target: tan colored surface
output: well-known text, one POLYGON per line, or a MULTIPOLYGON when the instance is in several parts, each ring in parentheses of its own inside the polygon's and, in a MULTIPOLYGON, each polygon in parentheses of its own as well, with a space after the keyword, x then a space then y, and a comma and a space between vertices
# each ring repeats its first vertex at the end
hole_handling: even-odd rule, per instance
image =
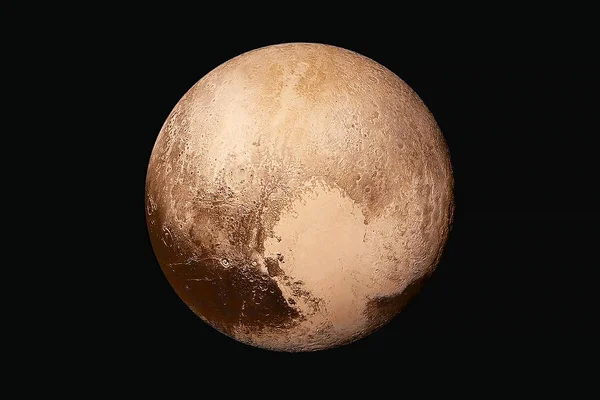
POLYGON ((243 342, 270 349, 289 351, 317 350, 347 343, 369 334, 393 317, 406 302, 410 288, 434 270, 445 244, 453 211, 452 174, 448 152, 441 132, 425 105, 402 80, 374 61, 344 49, 324 45, 296 43, 266 47, 235 57, 203 77, 177 104, 159 134, 149 163, 146 192, 147 218, 153 246, 164 272, 178 294, 200 317, 220 331, 243 342))

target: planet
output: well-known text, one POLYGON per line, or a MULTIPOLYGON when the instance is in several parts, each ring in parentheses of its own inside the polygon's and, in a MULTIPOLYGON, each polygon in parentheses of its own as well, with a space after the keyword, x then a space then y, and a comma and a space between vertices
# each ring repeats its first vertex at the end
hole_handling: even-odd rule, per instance
POLYGON ((448 146, 435 119, 420 97, 398 76, 374 60, 344 48, 316 43, 286 43, 257 48, 228 60, 204 76, 185 93, 168 116, 154 144, 146 173, 145 208, 148 233, 156 258, 170 285, 188 308, 210 326, 233 339, 255 347, 282 352, 316 351, 347 345, 380 329, 398 314, 437 268, 451 229, 454 210, 454 182, 448 146))

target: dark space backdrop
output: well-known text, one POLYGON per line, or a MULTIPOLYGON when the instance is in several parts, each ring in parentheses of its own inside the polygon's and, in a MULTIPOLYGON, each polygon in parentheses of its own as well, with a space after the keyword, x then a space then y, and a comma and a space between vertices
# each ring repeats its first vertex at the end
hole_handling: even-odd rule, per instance
POLYGON ((154 29, 151 34, 142 30, 124 38, 112 67, 121 77, 113 95, 129 108, 127 132, 121 134, 127 149, 127 182, 121 183, 131 206, 134 229, 127 236, 127 265, 119 266, 120 289, 113 294, 111 344, 119 350, 113 362, 169 369, 191 366, 201 368, 218 360, 251 366, 260 360, 276 370, 290 365, 351 364, 378 365, 385 362, 407 366, 424 359, 431 366, 460 364, 482 369, 507 364, 513 369, 545 368, 560 359, 585 356, 597 312, 588 308, 596 294, 590 288, 591 274, 600 264, 593 255, 598 244, 598 148, 594 141, 598 133, 598 64, 552 52, 533 54, 526 45, 513 55, 511 45, 499 41, 482 49, 475 41, 458 51, 456 43, 425 42, 430 52, 403 46, 403 35, 354 39, 341 33, 333 35, 304 32, 289 35, 242 33, 217 40, 201 31, 193 38, 154 29), (144 202, 145 173, 154 141, 169 112, 188 89, 206 73, 236 55, 266 45, 292 41, 319 42, 341 46, 368 56, 393 71, 413 88, 433 113, 448 143, 454 170, 456 210, 452 232, 440 265, 424 289, 394 321, 376 333, 351 345, 315 353, 293 354, 268 352, 241 344, 215 331, 192 313, 169 286, 153 254, 145 225, 144 202))

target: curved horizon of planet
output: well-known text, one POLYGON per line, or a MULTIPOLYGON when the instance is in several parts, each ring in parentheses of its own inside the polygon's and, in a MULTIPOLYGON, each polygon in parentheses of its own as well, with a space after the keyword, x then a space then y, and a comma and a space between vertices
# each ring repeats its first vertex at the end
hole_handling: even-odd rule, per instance
POLYGON ((418 95, 394 73, 366 56, 338 47, 314 43, 288 43, 253 49, 222 64, 200 79, 177 103, 160 130, 151 155, 146 178, 146 219, 153 250, 168 282, 186 305, 207 324, 237 341, 265 349, 292 352, 321 350, 344 345, 369 335, 397 315, 439 264, 452 223, 454 210, 453 176, 448 148, 437 123, 418 95))

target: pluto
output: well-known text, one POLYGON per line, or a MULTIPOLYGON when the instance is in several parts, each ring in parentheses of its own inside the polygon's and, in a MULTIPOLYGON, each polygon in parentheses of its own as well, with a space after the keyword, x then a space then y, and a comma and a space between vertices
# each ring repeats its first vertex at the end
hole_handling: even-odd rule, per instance
POLYGON ((371 59, 340 47, 313 43, 288 43, 258 48, 227 61, 204 76, 177 103, 160 130, 149 160, 146 178, 145 207, 147 226, 153 250, 168 282, 191 311, 220 332, 243 343, 265 349, 290 352, 322 350, 348 344, 373 333, 397 315, 437 267, 448 238, 454 211, 454 182, 448 148, 438 124, 419 96, 397 75, 371 59))

